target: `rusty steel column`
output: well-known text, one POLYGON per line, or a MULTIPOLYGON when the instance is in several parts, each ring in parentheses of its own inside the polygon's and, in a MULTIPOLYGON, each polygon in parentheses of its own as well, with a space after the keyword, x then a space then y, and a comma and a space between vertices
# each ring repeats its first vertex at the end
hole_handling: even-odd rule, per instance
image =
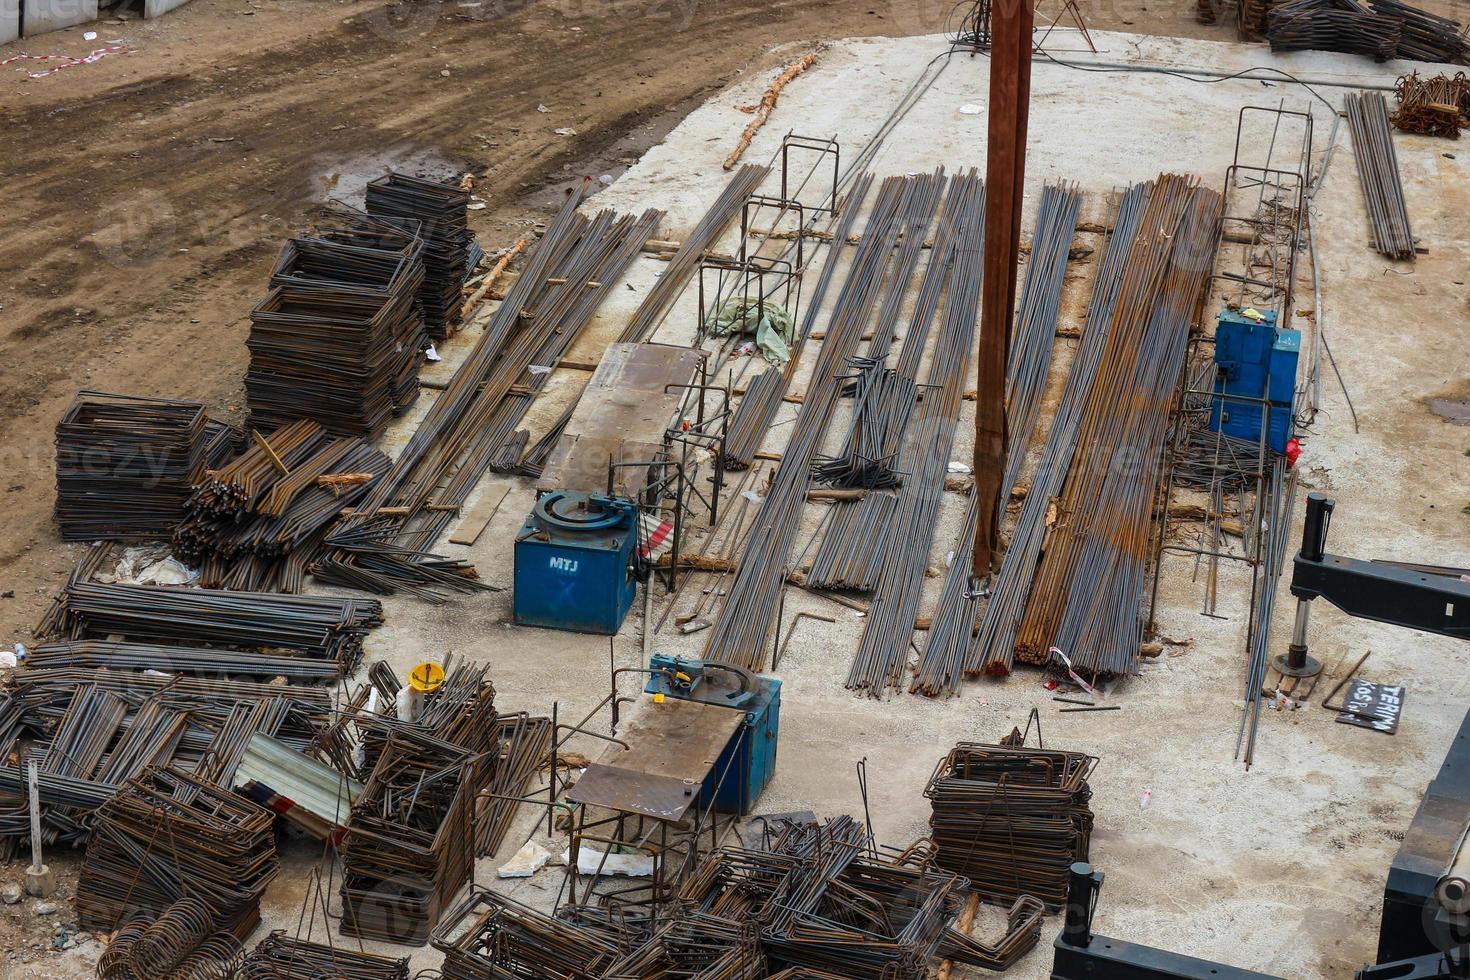
POLYGON ((1000 499, 1007 455, 1007 434, 1005 404, 1006 374, 1016 294, 1032 52, 1031 45, 1033 17, 1032 0, 996 0, 993 8, 987 158, 986 206, 974 456, 978 523, 973 555, 973 573, 978 579, 989 575, 999 565, 999 534, 1004 502, 1000 499))

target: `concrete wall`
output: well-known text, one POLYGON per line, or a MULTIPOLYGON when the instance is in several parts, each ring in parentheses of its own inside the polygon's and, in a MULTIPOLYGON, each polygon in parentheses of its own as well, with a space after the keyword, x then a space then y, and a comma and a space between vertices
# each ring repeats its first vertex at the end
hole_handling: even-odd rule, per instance
POLYGON ((182 5, 189 0, 144 0, 144 19, 151 19, 157 17, 182 5))
POLYGON ((20 35, 20 13, 19 8, 20 0, 0 0, 0 44, 17 39, 20 35))
MULTIPOLYGON (((97 0, 26 0, 22 25, 22 35, 29 37, 89 22, 97 19, 98 5, 97 0)), ((19 2, 19 0, 0 0, 0 2, 19 2)))

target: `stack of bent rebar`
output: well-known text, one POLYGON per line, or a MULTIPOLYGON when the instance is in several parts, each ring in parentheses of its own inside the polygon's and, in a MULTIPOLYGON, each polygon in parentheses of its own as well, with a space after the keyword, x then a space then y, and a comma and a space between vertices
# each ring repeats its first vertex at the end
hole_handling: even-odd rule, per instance
POLYGON ((300 593, 308 564, 319 551, 327 528, 343 510, 361 500, 392 465, 388 457, 360 438, 334 436, 312 420, 298 420, 255 442, 243 455, 225 466, 211 471, 197 484, 186 505, 187 516, 172 533, 173 554, 200 571, 200 584, 212 588, 300 593))
POLYGON ((62 538, 71 541, 115 540, 134 541, 166 539, 182 517, 192 484, 210 467, 220 464, 234 452, 236 434, 229 426, 208 419, 201 404, 86 391, 80 391, 56 427, 56 517, 62 538))
POLYGON ((370 216, 414 230, 423 243, 422 259, 423 275, 417 296, 428 337, 441 342, 457 327, 461 319, 463 284, 470 271, 469 258, 474 237, 468 226, 469 190, 460 187, 393 171, 367 184, 365 207, 370 216))

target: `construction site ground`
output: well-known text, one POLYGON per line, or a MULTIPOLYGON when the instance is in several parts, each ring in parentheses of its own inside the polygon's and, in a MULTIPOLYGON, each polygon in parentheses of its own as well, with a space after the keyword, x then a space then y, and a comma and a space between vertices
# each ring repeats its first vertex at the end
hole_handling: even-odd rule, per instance
MULTIPOLYGON (((487 208, 472 214, 486 248, 506 246, 544 220, 570 179, 615 177, 592 206, 667 209, 662 235, 679 239, 724 185, 720 164, 775 71, 818 39, 867 34, 920 34, 827 41, 816 67, 792 84, 745 159, 764 163, 788 129, 862 147, 945 41, 937 35, 949 5, 699 5, 671 45, 680 14, 597 15, 559 5, 516 8, 489 19, 451 7, 405 31, 365 4, 255 6, 199 0, 169 19, 125 26, 139 51, 30 83, 0 79, 0 176, 8 201, 0 220, 3 403, 8 514, 0 535, 0 625, 22 642, 77 555, 51 528, 51 428, 77 387, 202 399, 231 419, 243 417, 244 334, 279 242, 325 194, 353 198, 386 164, 476 171, 487 208)), ((1341 977, 1373 957, 1384 872, 1466 706, 1466 654, 1454 642, 1351 620, 1318 604, 1313 652, 1330 665, 1373 651, 1363 675, 1408 686, 1404 725, 1392 738, 1335 723, 1319 706, 1266 715, 1253 769, 1233 761, 1241 708, 1248 577, 1225 566, 1218 619, 1201 616, 1203 586, 1192 561, 1171 557, 1164 567, 1158 627, 1180 645, 1110 692, 1121 711, 1059 715, 1040 674, 1023 669, 1004 682, 970 683, 956 700, 854 698, 841 686, 863 622, 854 612, 792 589, 786 612, 815 611, 838 621, 805 623, 787 650, 780 763, 758 811, 860 812, 855 763, 867 758, 870 814, 880 840, 899 845, 925 833, 929 805, 920 793, 937 759, 958 739, 997 739, 1039 706, 1047 744, 1095 753, 1093 862, 1108 873, 1097 930, 1288 977, 1341 977)), ((1345 124, 1316 203, 1325 326, 1362 431, 1332 373, 1301 464, 1303 486, 1338 498, 1332 547, 1350 555, 1469 565, 1470 432, 1432 413, 1427 400, 1470 398, 1466 214, 1470 204, 1470 163, 1453 141, 1397 136, 1410 213, 1424 253, 1413 263, 1389 263, 1372 252, 1345 124)), ((1205 83, 1163 73, 1088 72, 1039 60, 1034 71, 1026 229, 1044 179, 1077 180, 1086 194, 1083 221, 1106 222, 1109 193, 1167 170, 1222 184, 1242 104, 1315 108, 1320 163, 1334 108, 1352 86, 1389 84, 1407 66, 1325 54, 1273 57, 1263 46, 1097 32, 1100 55, 1083 57, 1075 33, 1053 35, 1057 59, 1232 71, 1269 63, 1314 84, 1242 79, 1205 83)), ((579 717, 606 694, 608 669, 643 661, 640 610, 612 640, 511 625, 511 539, 533 501, 528 481, 518 480, 476 546, 443 550, 469 556, 498 591, 434 605, 393 597, 366 653, 401 668, 447 655, 491 661, 501 708, 579 717)), ((988 63, 957 54, 885 142, 870 169, 877 175, 984 165, 985 112, 988 63)), ((41 916, 33 900, 0 908, 0 976, 84 977, 98 945, 52 950, 75 881, 74 862, 62 854, 60 909, 41 916)), ((265 899, 267 927, 292 929, 315 895, 319 847, 296 842, 283 852, 284 871, 265 899)), ((1224 37, 1226 29, 1195 26, 1190 3, 1146 10, 1084 7, 1094 27, 1224 37)), ((642 257, 570 358, 593 360, 663 266, 642 257)), ((535 828, 526 807, 500 856, 480 861, 476 880, 536 905, 553 900, 562 871, 497 882, 494 871, 535 828)), ((560 370, 528 420, 534 439, 586 377, 560 370)), ((1080 327, 1096 254, 1073 261, 1062 323, 1080 327)), ((964 504, 947 498, 930 563, 941 574, 964 504)), ((446 379, 479 330, 471 323, 424 377, 446 379)), ((687 297, 655 339, 687 342, 693 319, 687 297)), ((670 623, 654 649, 697 656, 703 636, 680 637, 670 623)), ((1051 956, 1043 947, 1011 971, 1019 978, 1046 977, 1051 956)), ((385 441, 399 447, 435 393, 429 390, 385 441)), ((954 457, 969 454, 968 406, 954 457)), ((1002 916, 989 909, 976 932, 995 933, 1002 916)), ((416 951, 415 968, 437 963, 432 951, 416 951)), ((1073 341, 1060 339, 1056 381, 1073 341)), ((943 579, 936 573, 925 596, 930 609, 943 579)), ((767 448, 780 449, 783 413, 767 448)))

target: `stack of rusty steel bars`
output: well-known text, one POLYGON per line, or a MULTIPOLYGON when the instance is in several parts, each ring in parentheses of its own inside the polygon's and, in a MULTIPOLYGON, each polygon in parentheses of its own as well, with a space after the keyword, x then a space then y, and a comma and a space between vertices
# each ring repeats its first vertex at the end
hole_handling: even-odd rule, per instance
POLYGON ((200 584, 212 588, 299 593, 303 587, 306 566, 319 550, 327 527, 342 511, 369 493, 372 483, 387 473, 392 460, 358 437, 334 437, 313 420, 299 420, 258 441, 233 463, 207 474, 186 503, 187 517, 174 531, 171 548, 178 558, 201 569, 200 584))
POLYGON ((497 723, 494 774, 478 802, 476 821, 477 855, 493 856, 502 845, 519 808, 516 800, 524 795, 532 779, 549 757, 552 737, 552 727, 550 718, 519 713, 499 716, 497 723))
MULTIPOLYGON (((869 591, 874 588, 892 536, 894 515, 899 503, 899 494, 891 492, 869 493, 860 501, 834 503, 830 523, 820 541, 808 579, 812 587, 869 591)), ((954 248, 958 209, 968 186, 962 181, 951 181, 927 266, 921 279, 914 309, 905 330, 904 341, 893 370, 897 377, 913 382, 916 378, 939 302, 949 277, 954 248)), ((916 238, 923 238, 933 208, 921 212, 926 227, 910 228, 916 238)), ((889 296, 905 294, 909 282, 895 278, 889 296)), ((901 448, 907 427, 897 434, 895 449, 901 448)), ((879 333, 892 333, 890 325, 879 333)), ((907 469, 895 462, 895 469, 907 469)))
POLYGON ((968 742, 961 742, 938 763, 923 794, 932 802, 931 834, 937 847, 935 865, 968 878, 970 887, 986 901, 1006 904, 1028 895, 1040 900, 1052 912, 1065 905, 1070 865, 1087 860, 1093 821, 1089 780, 1099 760, 1082 753, 968 742))
POLYGON ((562 921, 496 893, 474 889, 452 910, 447 912, 433 938, 433 946, 443 954, 442 980, 507 980, 518 977, 601 977, 620 952, 615 942, 597 931, 562 921))
POLYGON ((1033 582, 1017 639, 1017 657, 1044 666, 1059 648, 1076 669, 1111 677, 1136 672, 1145 621, 1140 613, 1153 522, 1163 473, 1163 456, 1171 413, 1177 399, 1190 330, 1213 265, 1221 211, 1221 196, 1189 179, 1166 176, 1157 182, 1143 228, 1131 254, 1099 374, 1084 411, 1075 454, 1056 505, 1061 518, 1053 528, 1033 582), (1117 398, 1118 390, 1132 393, 1126 401, 1117 398))
POLYGON ((978 326, 980 278, 984 217, 984 184, 975 171, 955 177, 955 183, 964 189, 954 212, 946 217, 955 226, 943 321, 934 343, 923 401, 898 466, 906 473, 887 538, 892 544, 884 553, 862 637, 846 681, 847 688, 876 697, 901 685, 907 664, 955 432, 978 326))
MULTIPOLYGON (((1029 607, 1040 617, 1044 613, 1033 600, 1033 581, 1046 571, 1043 555, 1059 532, 1052 526, 1071 516, 1058 509, 1068 487, 1078 494, 1086 485, 1074 479, 1074 461, 1090 453, 1103 458, 1103 465, 1114 458, 1106 445, 1088 448, 1088 442, 1111 413, 1105 409, 1122 411, 1104 378, 1118 379, 1119 364, 1132 365, 1137 358, 1141 329, 1168 262, 1172 233, 1195 190, 1185 178, 1166 176, 1154 182, 1133 186, 1125 193, 1115 217, 1112 235, 1099 267, 1086 322, 1065 391, 1028 494, 965 663, 965 674, 1009 674, 1029 607)), ((1058 563, 1050 570, 1054 579, 1065 579, 1068 570, 1058 563)), ((1037 629, 1033 621, 1027 648, 1037 645, 1037 629)), ((1197 262, 1199 256, 1180 251, 1181 261, 1197 262)), ((1045 663, 1051 643, 1049 637, 1038 658, 1045 663)))
POLYGON ((577 214, 583 191, 571 194, 472 350, 400 454, 394 466, 358 509, 328 535, 329 552, 311 567, 314 575, 327 581, 381 593, 404 591, 438 602, 444 590, 466 591, 487 588, 465 563, 435 556, 430 549, 457 513, 515 424, 499 411, 514 386, 524 382, 537 358, 560 331, 573 336, 583 327, 628 262, 656 227, 662 214, 653 210, 638 218, 605 214, 589 219, 577 214))
POLYGON ((244 937, 258 924, 260 898, 278 870, 272 814, 248 800, 175 769, 148 769, 98 809, 77 886, 76 903, 79 921, 93 932, 110 932, 125 924, 137 909, 161 916, 180 899, 197 899, 209 921, 200 938, 222 929, 244 937))
POLYGON ((427 333, 432 340, 442 341, 458 326, 461 316, 464 282, 469 272, 469 259, 474 237, 468 226, 469 192, 466 188, 394 172, 373 180, 366 188, 365 206, 369 216, 397 223, 417 222, 422 245, 423 279, 416 293, 427 333))
POLYGON ((912 184, 909 178, 891 177, 884 180, 865 231, 857 247, 848 276, 840 292, 792 434, 751 531, 744 556, 726 602, 706 644, 704 657, 760 671, 766 662, 768 641, 801 513, 812 480, 811 465, 843 387, 843 373, 857 347, 875 305, 886 267, 896 252, 900 207, 912 184))
POLYGON ((409 980, 408 956, 396 958, 293 938, 281 930, 276 930, 259 942, 239 966, 230 980, 330 980, 409 980))
POLYGON ((1274 52, 1309 50, 1328 50, 1365 55, 1383 61, 1394 58, 1402 37, 1403 22, 1400 18, 1380 13, 1351 0, 1291 0, 1291 2, 1274 4, 1264 13, 1265 33, 1274 52))
POLYGON ((48 628, 42 636, 78 640, 108 639, 114 633, 127 639, 191 646, 213 644, 287 651, 335 665, 341 676, 349 676, 361 657, 363 637, 383 622, 381 604, 375 600, 321 596, 300 596, 164 586, 151 586, 73 581, 64 588, 46 622, 48 628))
POLYGON ((401 414, 417 399, 419 388, 417 377, 429 342, 417 297, 424 281, 423 242, 418 236, 420 221, 378 219, 334 202, 316 213, 314 227, 286 241, 270 279, 272 287, 286 287, 360 290, 366 294, 377 293, 399 318, 391 330, 396 342, 391 384, 395 413, 401 414))
MULTIPOLYGON (((1082 199, 1076 184, 1049 184, 1043 189, 1008 367, 1007 420, 1011 445, 1001 498, 1007 499, 1020 480, 1027 448, 1037 423, 1050 369, 1068 260, 1082 199)), ((981 594, 972 579, 970 558, 976 531, 976 500, 972 490, 942 593, 909 691, 931 697, 957 696, 977 619, 981 594)))
POLYGON ((651 337, 695 271, 699 263, 767 175, 768 167, 748 163, 737 170, 716 200, 686 236, 658 280, 645 296, 618 338, 622 342, 642 342, 651 337))
POLYGON ((806 307, 791 356, 782 368, 769 367, 751 380, 728 425, 725 443, 725 468, 738 471, 748 469, 769 433, 777 411, 789 387, 813 330, 838 266, 843 263, 845 248, 873 182, 871 174, 859 174, 852 190, 844 199, 825 261, 806 307))
MULTIPOLYGON (((523 336, 536 342, 526 350, 527 373, 516 388, 506 395, 488 423, 485 438, 492 444, 497 455, 515 438, 515 429, 550 378, 552 370, 579 337, 615 281, 621 277, 656 229, 662 212, 647 211, 639 222, 604 211, 595 218, 588 239, 598 247, 585 249, 564 276, 567 282, 558 286, 535 310, 536 320, 523 336), (555 325, 548 331, 543 325, 555 325)), ((520 352, 513 346, 506 356, 519 358, 520 352)))
POLYGON ((130 541, 166 539, 182 517, 190 489, 208 467, 223 462, 233 450, 233 429, 208 419, 199 403, 145 398, 84 390, 79 392, 56 427, 56 519, 63 540, 75 541, 107 539, 130 541))
POLYGON ((1345 104, 1364 201, 1370 223, 1370 240, 1375 250, 1389 258, 1413 260, 1417 254, 1410 224, 1398 162, 1388 120, 1387 101, 1380 92, 1347 93, 1345 104))

